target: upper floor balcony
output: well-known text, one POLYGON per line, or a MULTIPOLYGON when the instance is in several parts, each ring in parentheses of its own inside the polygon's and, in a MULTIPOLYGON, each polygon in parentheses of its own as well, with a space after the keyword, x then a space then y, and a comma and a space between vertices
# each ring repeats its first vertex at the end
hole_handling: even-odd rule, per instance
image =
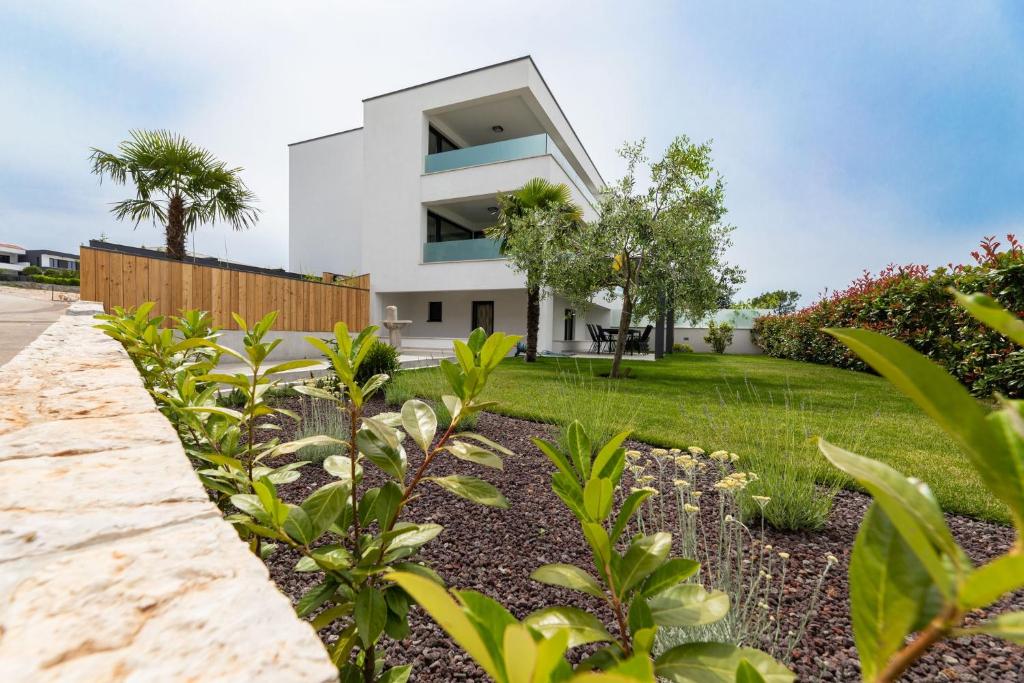
POLYGON ((425 155, 424 174, 432 174, 459 169, 544 156, 551 156, 566 175, 594 207, 597 202, 593 195, 549 135, 543 133, 433 153, 425 155))

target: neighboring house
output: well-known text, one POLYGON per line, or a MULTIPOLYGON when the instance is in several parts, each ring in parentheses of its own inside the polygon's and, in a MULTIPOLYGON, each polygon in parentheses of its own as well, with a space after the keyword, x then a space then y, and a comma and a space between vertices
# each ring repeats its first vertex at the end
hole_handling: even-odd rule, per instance
MULTIPOLYGON (((363 100, 363 126, 289 145, 289 270, 308 273, 369 273, 372 281, 371 321, 382 320, 386 306, 397 305, 399 318, 413 321, 403 333, 408 347, 448 347, 452 338, 463 338, 475 327, 521 334, 525 332, 526 296, 523 277, 515 273, 501 256, 498 243, 484 236, 483 230, 495 223, 498 193, 513 190, 535 176, 568 185, 588 220, 596 217, 595 196, 604 188, 603 180, 531 58, 523 57, 363 100)), ((598 303, 584 316, 573 316, 567 301, 553 295, 542 302, 538 349, 560 351, 582 349, 589 345, 585 322, 610 323, 610 309, 598 303)))
POLYGON ((30 249, 25 251, 25 255, 21 259, 29 264, 45 269, 80 270, 80 266, 79 255, 70 253, 47 249, 30 249))
POLYGON ((18 245, 6 243, 0 243, 0 271, 4 270, 11 271, 19 271, 31 264, 21 262, 27 251, 22 247, 18 245))
POLYGON ((758 317, 771 314, 773 311, 769 309, 720 309, 697 321, 677 319, 674 334, 674 343, 679 344, 687 344, 697 352, 712 352, 712 347, 703 340, 707 334, 709 321, 714 320, 716 324, 728 323, 734 326, 733 343, 726 348, 726 353, 741 354, 762 354, 761 349, 754 344, 751 335, 754 320, 758 317))

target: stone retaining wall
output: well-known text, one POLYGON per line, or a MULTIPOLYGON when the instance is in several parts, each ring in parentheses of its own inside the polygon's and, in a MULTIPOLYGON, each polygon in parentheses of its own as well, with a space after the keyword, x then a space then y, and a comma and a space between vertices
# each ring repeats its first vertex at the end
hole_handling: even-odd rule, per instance
POLYGON ((289 600, 274 587, 262 562, 253 556, 208 498, 168 421, 158 412, 122 346, 92 327, 99 304, 74 303, 67 313, 0 370, 0 678, 6 683, 56 681, 256 681, 328 683, 338 676, 314 630, 295 615, 289 600))

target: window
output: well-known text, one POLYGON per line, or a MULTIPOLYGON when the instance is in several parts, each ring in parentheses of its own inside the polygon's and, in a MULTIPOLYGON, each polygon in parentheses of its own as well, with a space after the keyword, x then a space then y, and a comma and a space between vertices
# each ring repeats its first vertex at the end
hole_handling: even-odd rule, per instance
POLYGON ((460 149, 459 147, 447 137, 432 126, 428 127, 428 154, 432 154, 460 149))
POLYGON ((428 303, 428 315, 427 322, 442 322, 442 302, 438 301, 432 301, 428 303))
POLYGON ((0 263, 12 263, 11 258, 11 256, 7 255, 0 255, 0 263))
POLYGON ((564 341, 573 341, 575 338, 575 324, 576 322, 574 309, 566 308, 564 316, 564 341))
POLYGON ((475 232, 428 210, 427 215, 427 242, 442 242, 480 238, 485 236, 483 231, 475 232))

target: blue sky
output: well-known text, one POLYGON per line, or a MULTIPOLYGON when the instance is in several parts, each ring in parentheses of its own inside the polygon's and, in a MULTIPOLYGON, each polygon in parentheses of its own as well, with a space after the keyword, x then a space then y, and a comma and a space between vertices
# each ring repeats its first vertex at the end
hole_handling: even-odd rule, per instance
POLYGON ((1014 3, 809 3, 547 2, 244 2, 119 3, 101 3, 0 3, 0 240, 65 250, 104 232, 113 242, 159 244, 161 230, 114 223, 108 205, 126 192, 88 174, 88 147, 112 148, 132 127, 165 127, 181 132, 245 171, 245 180, 260 197, 263 216, 257 228, 244 234, 208 227, 195 237, 196 250, 271 267, 287 264, 287 142, 361 125, 362 98, 523 54, 531 53, 606 179, 623 170, 614 150, 625 140, 645 137, 654 153, 680 132, 696 140, 713 139, 717 166, 727 181, 728 220, 737 227, 729 257, 749 273, 742 296, 780 287, 800 290, 806 303, 822 290, 840 288, 866 268, 875 270, 890 262, 960 263, 983 235, 1021 231, 1024 206, 1024 12, 1014 3))

